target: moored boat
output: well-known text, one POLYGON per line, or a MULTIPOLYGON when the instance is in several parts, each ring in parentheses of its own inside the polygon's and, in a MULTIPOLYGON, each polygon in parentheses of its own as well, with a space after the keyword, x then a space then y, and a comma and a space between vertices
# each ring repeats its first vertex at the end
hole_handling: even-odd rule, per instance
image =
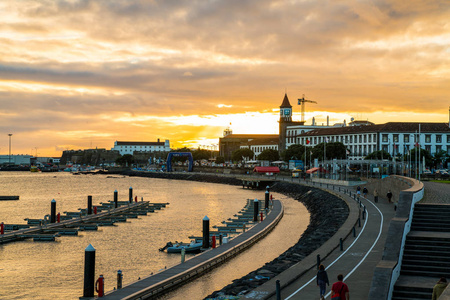
POLYGON ((158 250, 162 251, 166 250, 168 254, 169 253, 181 253, 182 249, 184 248, 186 253, 200 252, 202 246, 202 242, 195 243, 197 242, 193 241, 190 243, 175 242, 173 245, 170 241, 166 245, 166 246, 158 250))

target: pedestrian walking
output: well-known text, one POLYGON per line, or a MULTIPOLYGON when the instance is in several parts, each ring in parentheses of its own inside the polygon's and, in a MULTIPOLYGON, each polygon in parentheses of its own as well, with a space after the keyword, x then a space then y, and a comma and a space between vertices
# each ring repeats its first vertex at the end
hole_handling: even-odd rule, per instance
POLYGON ((361 193, 361 187, 359 186, 357 186, 357 194, 360 195, 361 193))
POLYGON ((319 268, 316 279, 317 285, 318 286, 319 286, 320 299, 322 300, 326 299, 324 298, 326 291, 326 285, 330 286, 329 285, 329 281, 327 273, 323 264, 322 263, 319 267, 319 268))
POLYGON ((338 281, 334 283, 333 284, 331 290, 331 299, 334 300, 349 300, 349 289, 347 285, 343 282, 343 278, 344 278, 342 274, 339 274, 337 277, 338 281))
POLYGON ((393 195, 391 191, 392 190, 388 190, 388 192, 386 196, 387 196, 389 204, 390 202, 391 204, 392 200, 391 202, 393 195))
POLYGON ((438 300, 441 295, 446 288, 448 284, 446 279, 445 277, 441 277, 440 279, 434 287, 433 286, 432 300, 438 300))
POLYGON ((363 191, 364 198, 366 198, 366 197, 368 193, 368 189, 365 187, 364 186, 363 191))
POLYGON ((374 202, 377 203, 378 203, 378 193, 377 189, 374 189, 373 194, 374 198, 374 202))

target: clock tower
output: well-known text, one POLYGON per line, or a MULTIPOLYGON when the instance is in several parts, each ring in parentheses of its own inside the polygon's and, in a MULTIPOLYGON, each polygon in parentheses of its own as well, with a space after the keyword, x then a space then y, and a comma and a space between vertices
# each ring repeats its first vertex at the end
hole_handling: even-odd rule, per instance
POLYGON ((285 94, 284 98, 280 107, 279 133, 279 151, 280 153, 285 150, 286 146, 286 129, 289 124, 292 123, 292 107, 287 96, 287 94, 285 94))

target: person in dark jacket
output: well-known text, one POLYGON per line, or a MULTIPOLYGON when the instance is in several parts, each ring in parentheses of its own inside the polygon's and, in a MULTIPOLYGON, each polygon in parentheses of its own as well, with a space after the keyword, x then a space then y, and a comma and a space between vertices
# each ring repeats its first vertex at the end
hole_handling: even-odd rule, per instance
POLYGON ((391 190, 388 190, 387 196, 389 204, 390 203, 392 202, 392 198, 393 194, 392 194, 391 190))
POLYGON ((322 263, 319 267, 319 270, 317 274, 316 280, 318 287, 319 285, 320 299, 325 299, 324 296, 326 292, 326 285, 328 284, 329 287, 329 282, 328 278, 327 273, 323 264, 322 263))

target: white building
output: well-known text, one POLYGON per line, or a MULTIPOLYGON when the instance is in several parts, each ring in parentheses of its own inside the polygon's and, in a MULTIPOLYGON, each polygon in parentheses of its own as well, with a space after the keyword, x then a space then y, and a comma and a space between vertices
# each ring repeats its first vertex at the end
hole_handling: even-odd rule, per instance
POLYGON ((313 147, 323 142, 341 142, 346 146, 350 153, 348 159, 358 160, 362 159, 369 154, 375 151, 383 150, 391 154, 392 156, 405 154, 417 144, 422 148, 427 150, 430 154, 434 154, 443 150, 450 154, 450 128, 448 123, 424 123, 402 122, 391 122, 383 124, 373 125, 373 123, 368 123, 369 125, 350 126, 331 128, 315 129, 296 136, 295 135, 296 143, 313 147))
POLYGON ((275 136, 271 138, 260 138, 252 140, 246 143, 241 144, 240 148, 247 148, 251 149, 254 153, 254 155, 253 159, 254 161, 257 157, 259 155, 265 150, 271 149, 274 150, 278 151, 279 141, 279 140, 278 136, 275 136))
POLYGON ((114 146, 111 150, 119 151, 120 155, 128 154, 133 155, 134 152, 171 152, 169 140, 162 142, 158 139, 157 142, 135 142, 119 141, 115 141, 114 146))
POLYGON ((31 161, 31 159, 34 157, 31 155, 14 155, 10 154, 12 155, 0 155, 0 165, 3 164, 25 165, 30 165, 31 161))

